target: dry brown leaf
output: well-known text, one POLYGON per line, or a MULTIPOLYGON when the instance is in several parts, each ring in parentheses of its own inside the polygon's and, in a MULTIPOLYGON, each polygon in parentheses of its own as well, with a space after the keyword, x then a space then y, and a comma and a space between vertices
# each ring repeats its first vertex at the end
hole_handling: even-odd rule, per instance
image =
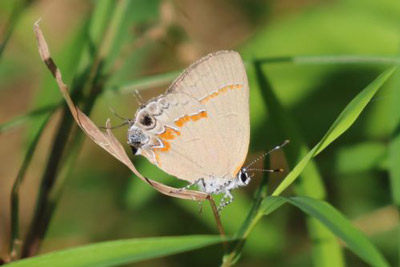
MULTIPOLYGON (((60 70, 59 70, 51 57, 49 49, 39 25, 39 21, 34 24, 34 30, 37 40, 39 52, 42 59, 55 78, 61 93, 66 101, 73 116, 76 122, 79 126, 86 134, 89 137, 97 144, 125 165, 137 176, 142 180, 160 192, 166 195, 178 198, 198 201, 203 200, 210 199, 206 193, 190 190, 177 191, 177 188, 171 187, 147 178, 140 174, 128 157, 125 150, 119 141, 118 141, 109 128, 104 134, 79 108, 75 106, 68 92, 68 87, 62 80, 62 76, 60 70)), ((106 122, 107 128, 111 127, 109 120, 106 122)))

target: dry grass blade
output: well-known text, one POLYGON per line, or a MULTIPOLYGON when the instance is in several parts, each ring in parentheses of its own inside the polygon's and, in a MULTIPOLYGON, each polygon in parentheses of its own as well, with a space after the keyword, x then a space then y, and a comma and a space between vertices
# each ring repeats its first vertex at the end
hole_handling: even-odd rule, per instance
MULTIPOLYGON (((195 200, 197 201, 209 199, 208 195, 202 192, 189 190, 176 191, 177 189, 149 179, 141 175, 130 160, 123 147, 119 141, 115 137, 109 129, 105 133, 101 132, 97 126, 77 107, 74 104, 68 92, 68 87, 62 80, 62 76, 60 71, 57 67, 50 55, 49 49, 39 25, 39 20, 34 25, 34 31, 37 39, 39 52, 42 59, 55 78, 62 95, 67 103, 72 114, 76 122, 79 126, 93 141, 112 155, 129 168, 134 174, 160 192, 166 195, 183 199, 195 200)), ((107 120, 107 128, 110 128, 110 122, 107 120)))

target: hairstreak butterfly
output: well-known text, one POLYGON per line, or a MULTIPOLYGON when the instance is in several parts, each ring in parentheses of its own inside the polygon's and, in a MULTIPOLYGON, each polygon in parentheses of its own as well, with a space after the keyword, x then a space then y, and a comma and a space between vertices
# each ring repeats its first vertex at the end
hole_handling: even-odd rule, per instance
POLYGON ((249 89, 247 77, 244 65, 239 53, 232 51, 220 51, 205 56, 186 69, 170 86, 165 93, 148 101, 137 110, 135 117, 130 123, 128 131, 128 143, 132 148, 134 154, 142 155, 165 172, 178 178, 190 182, 186 188, 192 185, 198 185, 199 189, 209 194, 225 194, 221 202, 220 209, 233 201, 231 190, 240 187, 245 186, 251 181, 247 169, 243 165, 248 151, 250 134, 249 111, 249 89))

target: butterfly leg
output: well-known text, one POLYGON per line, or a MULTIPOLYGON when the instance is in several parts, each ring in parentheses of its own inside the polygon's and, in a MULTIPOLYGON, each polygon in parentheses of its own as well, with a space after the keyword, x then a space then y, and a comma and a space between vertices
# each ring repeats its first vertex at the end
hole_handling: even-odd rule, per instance
POLYGON ((218 212, 219 212, 225 207, 231 203, 233 202, 234 198, 230 191, 231 190, 227 190, 226 189, 225 194, 221 200, 220 204, 218 208, 218 212), (228 198, 229 198, 228 200, 224 200, 228 198))
POLYGON ((182 190, 187 190, 191 187, 195 185, 199 185, 203 186, 203 188, 205 187, 205 183, 203 178, 199 178, 201 179, 198 179, 190 183, 184 187, 178 189, 173 191, 174 193, 178 193, 184 191, 182 190))

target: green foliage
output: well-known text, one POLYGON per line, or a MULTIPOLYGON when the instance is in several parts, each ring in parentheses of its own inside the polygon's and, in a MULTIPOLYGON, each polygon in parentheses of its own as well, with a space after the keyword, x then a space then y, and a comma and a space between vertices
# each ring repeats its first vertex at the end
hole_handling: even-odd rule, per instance
POLYGON ((222 241, 219 236, 182 236, 178 237, 166 237, 122 240, 105 242, 51 253, 29 259, 14 262, 9 266, 101 266, 113 266, 141 261, 179 253, 212 245, 217 244, 222 241))
POLYGON ((285 203, 289 203, 300 209, 305 213, 315 218, 325 225, 329 229, 338 237, 342 239, 352 251, 372 266, 389 266, 386 260, 370 241, 366 238, 362 232, 355 227, 337 210, 326 202, 306 197, 292 197, 288 198, 271 196, 262 201, 260 212, 267 216, 271 212, 285 203))
POLYGON ((356 96, 342 112, 320 141, 293 169, 286 177, 285 179, 273 193, 274 196, 280 195, 299 175, 311 159, 313 157, 317 155, 342 134, 351 126, 374 95, 381 87, 394 71, 394 69, 388 69, 385 73, 381 74, 378 78, 356 96))
MULTIPOLYGON (((0 240, 0 248, 11 245, 11 251, 0 256, 4 261, 21 257, 19 239, 26 241, 27 226, 36 215, 24 211, 34 209, 33 202, 42 199, 45 207, 39 228, 31 228, 35 235, 42 230, 39 256, 17 261, 13 265, 32 266, 38 265, 112 266, 154 259, 153 265, 218 265, 230 266, 235 263, 245 266, 365 266, 386 266, 398 264, 399 247, 398 219, 392 219, 400 207, 400 89, 399 71, 390 67, 400 64, 398 31, 400 4, 393 0, 346 0, 329 3, 318 1, 310 5, 302 3, 250 3, 244 0, 188 3, 156 0, 81 1, 58 8, 46 7, 33 0, 17 0, 0 2, 0 90, 2 94, 0 131, 3 141, 4 179, 0 179, 0 212, 4 212, 14 180, 11 240, 0 240), (272 167, 285 167, 286 177, 265 176, 261 183, 256 175, 248 188, 235 191, 235 202, 222 211, 221 219, 227 235, 238 238, 225 252, 220 243, 222 238, 207 235, 218 231, 208 202, 203 204, 203 211, 199 215, 197 203, 168 198, 157 193, 88 141, 75 126, 68 112, 58 112, 64 107, 55 82, 38 58, 34 38, 31 32, 32 24, 39 17, 54 59, 77 104, 100 126, 110 115, 110 106, 123 117, 132 118, 137 106, 132 95, 138 89, 145 100, 161 93, 189 62, 215 47, 239 49, 245 61, 250 84, 251 138, 249 160, 286 139, 292 141, 282 151, 271 155, 272 167), (374 229, 361 231, 352 224, 358 217, 374 229), (340 238, 351 253, 343 253, 340 238), (46 14, 53 8, 64 15, 46 14), (138 238, 124 241, 130 235, 138 238), (378 213, 383 208, 392 212, 378 213)), ((186 184, 166 175, 144 160, 136 160, 139 170, 147 176, 178 187, 186 184)), ((124 145, 126 127, 113 131, 124 145)), ((122 123, 116 119, 113 125, 122 123)))

